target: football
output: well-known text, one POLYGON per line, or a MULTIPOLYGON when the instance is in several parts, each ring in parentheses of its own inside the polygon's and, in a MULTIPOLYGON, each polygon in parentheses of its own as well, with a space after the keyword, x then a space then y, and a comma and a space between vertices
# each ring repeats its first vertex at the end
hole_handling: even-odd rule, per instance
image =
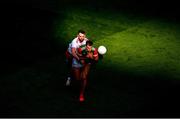
POLYGON ((98 53, 102 55, 106 54, 107 50, 105 46, 99 46, 98 49, 98 53))

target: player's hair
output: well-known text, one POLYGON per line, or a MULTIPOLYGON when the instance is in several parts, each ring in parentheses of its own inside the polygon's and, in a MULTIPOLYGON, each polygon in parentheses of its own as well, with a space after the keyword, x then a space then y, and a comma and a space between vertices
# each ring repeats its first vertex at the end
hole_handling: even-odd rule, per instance
POLYGON ((87 33, 83 30, 81 28, 78 32, 78 35, 80 33, 85 34, 87 33))
POLYGON ((89 41, 86 41, 86 47, 87 45, 92 46, 93 44, 93 42, 91 40, 87 40, 89 41))

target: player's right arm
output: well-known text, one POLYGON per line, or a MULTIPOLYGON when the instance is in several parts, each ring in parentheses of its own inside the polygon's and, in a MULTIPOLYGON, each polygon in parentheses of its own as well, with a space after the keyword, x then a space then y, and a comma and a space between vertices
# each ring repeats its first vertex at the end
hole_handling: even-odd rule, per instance
POLYGON ((78 61, 79 59, 79 58, 77 54, 76 53, 76 48, 72 47, 72 53, 73 57, 77 59, 78 61))
POLYGON ((71 46, 71 52, 72 56, 76 59, 79 60, 79 58, 77 54, 76 53, 76 49, 78 45, 77 42, 77 38, 76 38, 72 41, 71 46))

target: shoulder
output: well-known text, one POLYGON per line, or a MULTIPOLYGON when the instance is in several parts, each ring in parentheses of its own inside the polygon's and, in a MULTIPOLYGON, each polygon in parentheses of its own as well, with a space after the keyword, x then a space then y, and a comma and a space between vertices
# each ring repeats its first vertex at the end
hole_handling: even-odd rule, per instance
POLYGON ((71 44, 71 48, 72 47, 76 48, 78 45, 77 38, 74 38, 71 44))
POLYGON ((92 50, 94 53, 94 54, 98 54, 98 49, 93 47, 92 50))
POLYGON ((86 38, 84 40, 85 42, 89 40, 90 39, 86 38))
POLYGON ((92 48, 93 53, 96 49, 95 47, 92 47, 92 48))
POLYGON ((77 37, 73 39, 72 42, 72 43, 77 41, 77 37))
POLYGON ((80 44, 85 45, 88 40, 86 37, 83 42, 80 44))
POLYGON ((77 44, 78 43, 78 39, 76 38, 75 37, 72 41, 72 44, 77 44))

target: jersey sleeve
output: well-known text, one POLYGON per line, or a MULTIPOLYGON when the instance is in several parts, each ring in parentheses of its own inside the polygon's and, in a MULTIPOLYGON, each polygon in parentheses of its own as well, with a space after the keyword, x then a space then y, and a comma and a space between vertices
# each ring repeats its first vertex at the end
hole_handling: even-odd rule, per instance
POLYGON ((77 45, 76 40, 75 38, 72 42, 71 47, 73 48, 77 48, 77 45))
POLYGON ((96 47, 93 54, 94 57, 97 57, 98 55, 98 51, 96 47))

